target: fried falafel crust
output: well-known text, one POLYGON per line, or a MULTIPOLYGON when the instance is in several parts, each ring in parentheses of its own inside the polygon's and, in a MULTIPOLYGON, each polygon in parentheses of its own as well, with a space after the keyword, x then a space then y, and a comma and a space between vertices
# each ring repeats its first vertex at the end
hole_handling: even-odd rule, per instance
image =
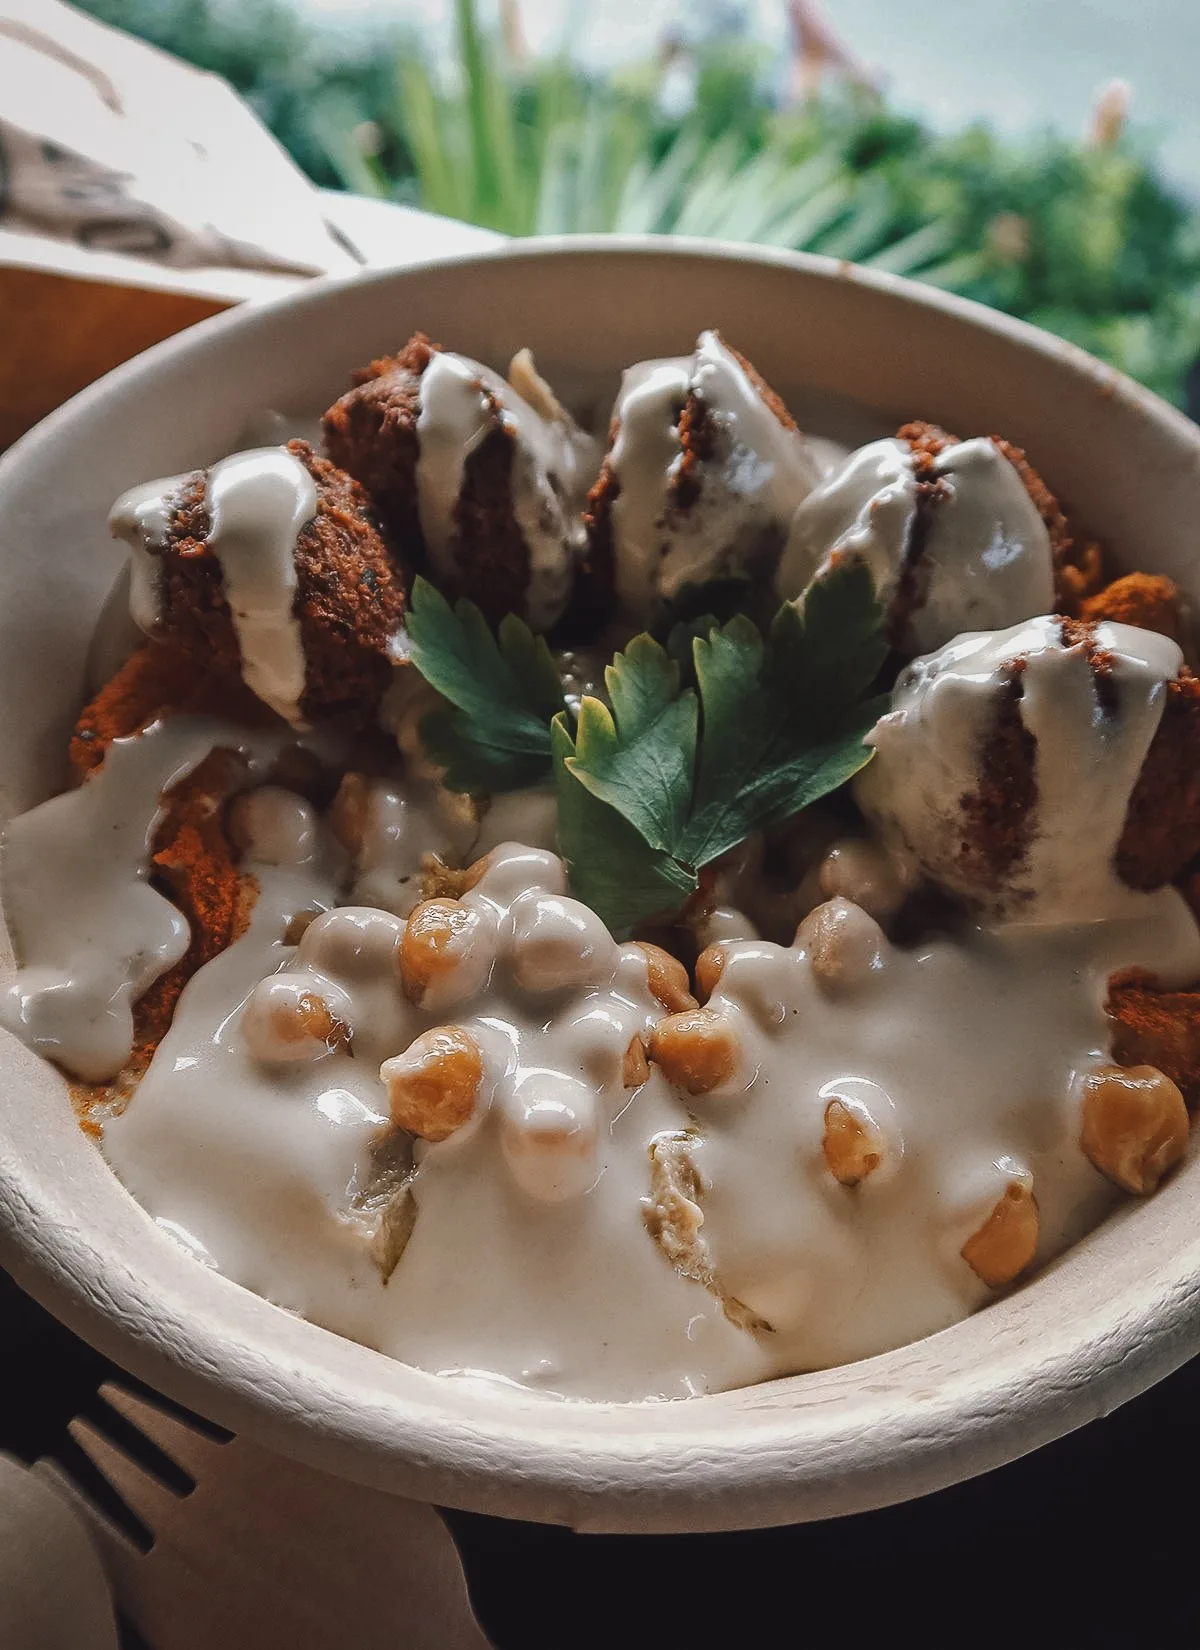
POLYGON ((1113 1058, 1124 1067, 1148 1064, 1157 1067, 1179 1087, 1190 1110, 1200 1107, 1200 981, 1185 990, 1167 990, 1151 972, 1133 968, 1111 977, 1106 1009, 1113 1031, 1112 1046, 1113 1058))
MULTIPOLYGON (((383 541, 366 494, 358 483, 328 460, 315 455, 307 442, 292 440, 286 449, 307 468, 317 492, 317 513, 298 535, 294 556, 298 582, 294 606, 306 660, 306 684, 300 708, 311 721, 336 713, 354 714, 364 721, 372 716, 392 671, 389 651, 405 610, 405 580, 401 568, 383 541)), ((230 680, 240 677, 240 652, 217 558, 207 550, 209 527, 203 474, 188 483, 171 517, 169 542, 160 555, 160 626, 157 638, 230 680)))
MULTIPOLYGON (((327 453, 366 489, 394 546, 415 566, 426 566, 428 556, 420 521, 418 489, 420 382, 439 346, 418 332, 396 356, 377 358, 354 375, 353 387, 328 409, 322 420, 327 453)), ((512 484, 515 432, 499 421, 499 403, 495 403, 497 424, 466 458, 455 516, 457 535, 456 559, 464 571, 463 588, 452 588, 439 580, 448 596, 468 595, 494 624, 509 612, 523 612, 530 575, 530 551, 514 514, 512 484)))
POLYGON ((101 765, 113 740, 135 734, 161 718, 175 714, 209 715, 254 728, 273 719, 270 712, 238 678, 232 680, 222 671, 200 667, 175 649, 160 642, 145 641, 81 711, 69 744, 69 756, 74 769, 83 776, 101 765))
POLYGON ((1180 591, 1173 581, 1163 576, 1134 572, 1115 579, 1094 595, 1087 598, 1080 604, 1080 617, 1086 622, 1113 622, 1127 624, 1157 632, 1181 645, 1185 636, 1180 591))
POLYGON ((1200 682, 1186 666, 1175 680, 1167 684, 1163 713, 1132 794, 1116 857, 1117 874, 1131 887, 1148 890, 1174 880, 1200 852, 1200 682))
POLYGON ((423 559, 423 540, 420 525, 416 476, 419 450, 417 427, 420 409, 420 378, 437 348, 423 333, 416 333, 397 355, 374 359, 352 375, 352 386, 322 416, 325 449, 330 459, 355 479, 366 491, 397 548, 417 561, 423 559))

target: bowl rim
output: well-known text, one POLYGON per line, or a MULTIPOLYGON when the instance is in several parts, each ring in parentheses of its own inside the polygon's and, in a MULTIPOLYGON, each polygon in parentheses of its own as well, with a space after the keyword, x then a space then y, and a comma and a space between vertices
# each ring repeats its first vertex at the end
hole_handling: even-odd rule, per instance
MULTIPOLYGON (((19 1283, 92 1344, 142 1379, 221 1422, 314 1465, 419 1498, 582 1528, 667 1531, 751 1527, 861 1510, 921 1494, 1011 1460, 1135 1395, 1189 1357, 1200 1329, 1200 1240, 1185 1245, 1149 1281, 1135 1280, 1098 1303, 1086 1335, 997 1353, 994 1363, 959 1373, 911 1414, 901 1414, 870 1381, 880 1358, 862 1361, 864 1400, 854 1416, 822 1414, 820 1401, 788 1411, 773 1404, 767 1382, 749 1448, 744 1428, 689 1428, 684 1417, 698 1405, 711 1415, 725 1393, 665 1406, 585 1405, 594 1414, 653 1410, 663 1422, 653 1437, 653 1475, 647 1472, 647 1427, 637 1441, 576 1426, 578 1406, 538 1401, 536 1427, 520 1409, 507 1426, 483 1424, 450 1407, 367 1404, 356 1387, 339 1402, 316 1368, 279 1368, 277 1352, 234 1343, 218 1318, 194 1312, 183 1298, 155 1300, 149 1317, 136 1272, 96 1252, 56 1252, 53 1208, 39 1201, 10 1154, 0 1147, 0 1252, 19 1283)), ((25 434, 0 460, 0 489, 48 444, 104 406, 115 389, 204 354, 213 341, 335 306, 341 293, 455 269, 567 259, 661 258, 772 266, 823 281, 846 281, 958 321, 1067 367, 1107 398, 1119 397, 1200 462, 1200 429, 1157 396, 1075 346, 982 305, 900 277, 820 256, 679 237, 582 236, 533 239, 330 280, 209 318, 140 354, 87 387, 25 434)), ((246 1322, 279 1310, 252 1296, 246 1322)))

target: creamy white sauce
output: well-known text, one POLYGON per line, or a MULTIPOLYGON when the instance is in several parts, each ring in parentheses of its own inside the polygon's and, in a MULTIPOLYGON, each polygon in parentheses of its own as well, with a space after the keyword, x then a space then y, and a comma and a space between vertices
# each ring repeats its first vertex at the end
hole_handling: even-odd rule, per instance
MULTIPOLYGON (((1054 604, 1053 561, 1049 535, 1014 467, 988 438, 976 438, 947 448, 934 461, 931 472, 944 483, 941 495, 929 504, 915 575, 917 598, 901 643, 906 652, 930 652, 964 631, 1006 627, 1051 609, 1054 604)), ((856 450, 815 489, 795 512, 775 585, 781 600, 802 599, 813 579, 828 569, 834 555, 855 555, 867 564, 885 610, 894 602, 912 553, 918 494, 913 454, 906 443, 890 437, 856 450)))
POLYGON ((739 361, 714 332, 704 332, 692 357, 644 362, 626 371, 614 410, 616 433, 609 460, 620 488, 611 507, 618 597, 631 617, 646 618, 688 586, 739 573, 776 551, 795 509, 819 479, 820 471, 799 432, 784 426, 767 405, 739 361), (683 511, 671 508, 670 495, 683 456, 677 426, 682 407, 691 393, 706 404, 716 430, 714 455, 701 466, 699 499, 683 511))
POLYGON ((963 631, 1000 628, 1051 610, 1054 605, 1054 570, 1049 535, 1015 468, 989 439, 979 437, 948 448, 935 460, 933 470, 946 483, 946 493, 932 507, 921 560, 925 597, 910 619, 912 646, 922 653, 938 647, 963 631))
POLYGON ((1065 646, 1058 618, 1041 617, 1003 631, 968 634, 910 665, 897 682, 891 708, 868 737, 876 756, 855 782, 856 797, 868 816, 902 852, 912 855, 930 879, 1012 921, 1048 924, 1125 915, 1135 897, 1116 877, 1113 861, 1133 788, 1161 717, 1168 681, 1178 674, 1183 656, 1175 643, 1152 632, 1112 623, 1096 626, 1095 643, 1112 656, 1113 713, 1104 711, 1084 646, 1065 646), (1021 660, 1019 711, 1023 724, 1037 742, 1033 765, 1038 795, 1031 848, 996 889, 974 887, 960 860, 964 798, 978 791, 981 753, 1005 696, 1011 692, 1011 667, 1021 660))
POLYGON ((466 461, 488 435, 502 428, 512 444, 511 485, 513 512, 529 552, 529 581, 525 596, 525 616, 536 630, 548 629, 565 608, 586 537, 579 512, 599 461, 597 445, 565 415, 548 420, 528 405, 511 385, 479 363, 449 351, 434 353, 420 378, 417 483, 421 527, 434 572, 441 579, 461 584, 469 596, 471 569, 459 567, 460 542, 457 513, 466 461))
POLYGON ((710 1005, 730 1016, 741 1054, 733 1081, 690 1102, 703 1136, 696 1160, 710 1183, 705 1230, 723 1286, 773 1324, 770 1351, 776 1372, 822 1367, 870 1355, 940 1329, 966 1315, 992 1294, 960 1254, 1011 1183, 1031 1185, 1039 1216, 1038 1265, 1060 1252, 1104 1216, 1117 1195, 1079 1150, 1082 1077, 1111 1057, 1103 1005, 1110 972, 1145 965, 1177 985, 1200 974, 1200 933, 1177 891, 1137 896, 1126 918, 1076 927, 973 930, 961 939, 936 938, 910 952, 896 949, 877 930, 878 957, 834 991, 822 987, 802 946, 735 945, 710 1005), (835 1097, 878 1131, 883 1143, 880 1166, 853 1188, 836 1181, 821 1150, 825 1109, 835 1097))
POLYGON ((299 623, 293 612, 297 587, 296 540, 318 511, 315 482, 301 461, 281 446, 250 450, 219 461, 207 474, 206 505, 211 524, 206 546, 221 565, 223 583, 239 644, 243 680, 261 700, 295 726, 300 722, 299 704, 305 687, 306 665, 299 623))
POLYGON ((326 1326, 430 1369, 453 1373, 483 1371, 556 1393, 633 1398, 682 1395, 763 1378, 770 1359, 756 1339, 730 1323, 709 1291, 677 1274, 644 1230, 640 1207, 648 1189, 648 1146, 656 1132, 684 1127, 688 1111, 657 1074, 635 1092, 623 1088, 622 1061, 629 1041, 662 1014, 647 990, 644 957, 603 934, 579 947, 578 935, 598 920, 563 897, 563 867, 552 855, 513 845, 495 850, 487 874, 463 902, 486 919, 495 959, 481 989, 473 968, 468 999, 415 1007, 400 992, 393 953, 401 923, 382 912, 344 909, 310 927, 296 953, 278 942, 287 913, 332 898, 334 882, 318 868, 257 872, 263 890, 249 934, 193 980, 132 1105, 106 1128, 105 1153, 138 1201, 226 1274, 326 1326), (386 1285, 371 1259, 369 1237, 353 1207, 388 1109, 379 1065, 438 1022, 464 1026, 479 1040, 486 1064, 480 1116, 460 1134, 436 1145, 416 1142, 413 1233, 386 1285), (353 1029, 353 1050, 283 1067, 256 1062, 240 1030, 244 1004, 262 977, 281 964, 275 987, 297 977, 335 1001, 353 1029), (547 1159, 536 1138, 548 1111, 574 1119, 577 1149, 547 1159), (554 980, 544 980, 538 969, 550 953, 560 957, 554 980))
MULTIPOLYGON (((304 692, 306 668, 299 623, 293 612, 297 587, 295 548, 300 533, 318 512, 316 486, 303 463, 283 447, 262 447, 223 458, 205 473, 205 507, 211 523, 205 545, 218 561, 240 651, 243 680, 260 699, 293 725, 300 726, 299 704, 304 692)), ((161 618, 161 552, 169 540, 170 522, 184 488, 195 476, 183 475, 147 483, 126 492, 115 503, 109 517, 110 531, 131 546, 130 611, 139 628, 154 637, 161 618)))
POLYGON ((801 599, 815 576, 827 569, 834 553, 852 554, 867 564, 882 605, 887 608, 894 599, 916 515, 917 488, 911 453, 906 444, 890 437, 865 445, 849 455, 798 507, 791 522, 787 544, 777 573, 776 586, 780 600, 801 599))
POLYGON ((149 885, 151 846, 163 813, 162 794, 190 773, 216 746, 244 752, 251 770, 271 748, 271 740, 210 719, 183 717, 155 724, 141 734, 112 742, 102 766, 84 783, 11 820, 4 833, 2 853, 5 913, 20 969, 2 999, 3 1023, 33 1048, 87 1082, 112 1078, 128 1060, 132 1042, 132 1004, 159 976, 181 959, 189 941, 189 925, 180 911, 149 885))
POLYGON ((479 834, 479 826, 468 801, 429 781, 400 783, 383 779, 370 781, 362 842, 355 856, 355 871, 348 901, 357 906, 372 906, 406 917, 421 897, 422 868, 428 855, 437 852, 454 865, 470 855, 479 834))
POLYGON ((168 543, 171 519, 183 491, 199 472, 192 472, 141 484, 126 491, 115 501, 108 518, 110 533, 127 544, 130 550, 129 611, 137 626, 149 636, 154 636, 159 625, 161 608, 161 560, 158 554, 168 543))

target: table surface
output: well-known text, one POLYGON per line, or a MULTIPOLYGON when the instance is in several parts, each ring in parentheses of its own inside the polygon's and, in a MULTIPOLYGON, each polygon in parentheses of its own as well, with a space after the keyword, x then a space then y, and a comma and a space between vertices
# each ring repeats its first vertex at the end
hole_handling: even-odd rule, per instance
MULTIPOLYGON (((839 1647, 891 1641, 899 1628, 921 1634, 924 1645, 1073 1645, 1140 1644, 1195 1643, 1195 1612, 1186 1587, 1196 1543, 1187 1497, 1200 1424, 1200 1358, 1143 1397, 1036 1454, 980 1479, 902 1506, 834 1521, 752 1533, 681 1537, 601 1537, 459 1513, 447 1515, 460 1546, 479 1619, 499 1650, 672 1650, 802 1643, 817 1629, 836 1631, 839 1647)), ((112 1367, 0 1276, 0 1340, 6 1368, 0 1417, 0 1446, 29 1461, 60 1448, 66 1420, 88 1408, 112 1367)))

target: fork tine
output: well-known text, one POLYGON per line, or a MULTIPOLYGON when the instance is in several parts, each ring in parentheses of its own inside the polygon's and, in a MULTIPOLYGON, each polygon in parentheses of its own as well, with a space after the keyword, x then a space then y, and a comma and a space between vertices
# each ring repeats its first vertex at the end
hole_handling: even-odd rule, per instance
POLYGON ((106 1403, 197 1482, 227 1441, 205 1434, 175 1414, 111 1381, 106 1381, 99 1387, 99 1395, 106 1403))
POLYGON ((113 1442, 89 1419, 78 1415, 68 1424, 68 1434, 133 1512, 153 1534, 158 1528, 168 1508, 176 1504, 181 1497, 113 1442))

